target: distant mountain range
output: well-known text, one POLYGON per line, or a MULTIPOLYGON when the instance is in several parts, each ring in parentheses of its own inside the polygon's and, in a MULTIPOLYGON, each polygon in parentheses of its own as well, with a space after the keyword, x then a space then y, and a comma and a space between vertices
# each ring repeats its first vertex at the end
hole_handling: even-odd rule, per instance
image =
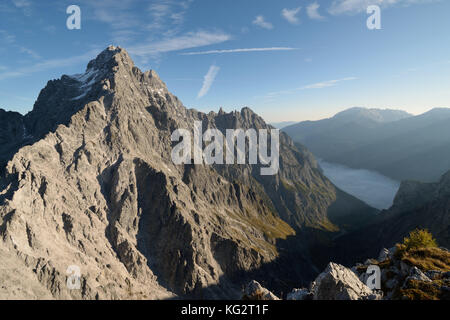
POLYGON ((352 108, 339 113, 331 118, 318 121, 305 121, 287 127, 283 129, 293 140, 306 146, 314 155, 327 161, 341 164, 354 168, 362 168, 377 171, 396 180, 416 180, 426 182, 437 182, 442 175, 450 169, 450 108, 434 109, 417 117, 403 111, 356 108, 352 108))
POLYGON ((280 122, 270 123, 270 125, 271 125, 277 129, 282 129, 288 126, 292 125, 296 123, 295 121, 286 121, 284 122, 280 122))

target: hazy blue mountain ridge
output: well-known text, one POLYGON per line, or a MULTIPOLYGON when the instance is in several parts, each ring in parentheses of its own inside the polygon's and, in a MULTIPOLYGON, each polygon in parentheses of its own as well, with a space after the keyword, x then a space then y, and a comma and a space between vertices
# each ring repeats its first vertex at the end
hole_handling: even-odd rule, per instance
POLYGON ((419 116, 412 116, 404 112, 393 110, 380 110, 380 113, 366 109, 367 113, 357 108, 352 108, 336 115, 332 118, 318 121, 302 122, 284 129, 295 141, 303 144, 317 156, 327 161, 342 164, 355 168, 362 168, 377 171, 396 180, 417 180, 427 182, 438 181, 442 174, 450 169, 450 128, 449 124, 450 116, 450 109, 441 108, 432 110, 419 116))

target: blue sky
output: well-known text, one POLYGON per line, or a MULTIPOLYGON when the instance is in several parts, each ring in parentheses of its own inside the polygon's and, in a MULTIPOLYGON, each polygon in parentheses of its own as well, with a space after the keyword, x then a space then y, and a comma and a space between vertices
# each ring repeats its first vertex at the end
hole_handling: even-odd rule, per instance
POLYGON ((110 44, 118 45, 127 49, 138 67, 144 70, 154 69, 186 106, 207 112, 222 107, 229 112, 247 105, 269 121, 298 121, 323 118, 353 106, 402 109, 417 114, 435 107, 450 107, 450 1, 426 0, 191 0, 180 1, 164 0, 145 1, 141 0, 57 0, 1 0, 0 8, 0 108, 26 113, 31 109, 37 96, 48 80, 59 78, 63 74, 74 74, 84 72, 87 62, 110 44), (381 5, 382 30, 369 30, 366 25, 367 18, 366 7, 371 4, 381 5), (81 30, 68 30, 66 8, 74 3, 82 9, 81 30))

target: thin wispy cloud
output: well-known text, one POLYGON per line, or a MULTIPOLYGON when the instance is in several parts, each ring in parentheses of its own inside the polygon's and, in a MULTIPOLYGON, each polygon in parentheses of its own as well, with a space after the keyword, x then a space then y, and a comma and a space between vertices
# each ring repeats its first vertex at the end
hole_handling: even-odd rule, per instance
POLYGON ((82 0, 78 0, 83 6, 89 8, 85 10, 87 19, 93 21, 105 23, 109 26, 109 31, 113 40, 118 44, 130 43, 144 36, 150 41, 154 41, 175 36, 181 32, 185 17, 193 0, 186 0, 182 1, 174 0, 156 0, 148 1, 143 5, 142 0, 104 0, 100 1, 82 0))
POLYGON ((198 94, 198 98, 202 98, 203 97, 208 93, 218 74, 221 68, 215 65, 212 65, 209 69, 207 73, 204 77, 203 85, 201 89, 198 94))
POLYGON ((14 10, 12 6, 10 4, 2 2, 1 4, 0 2, 0 12, 3 13, 9 13, 9 14, 14 12, 14 10))
POLYGON ((298 88, 271 92, 261 97, 257 97, 255 98, 274 99, 279 96, 293 94, 303 90, 316 89, 323 89, 325 88, 337 86, 340 82, 356 80, 359 79, 356 77, 348 77, 344 78, 325 81, 311 84, 303 86, 298 88))
POLYGON ((16 37, 5 30, 1 30, 0 28, 0 44, 4 45, 7 44, 11 44, 15 42, 16 41, 16 37))
POLYGON ((35 51, 25 47, 20 47, 19 49, 21 53, 24 53, 30 56, 35 59, 40 59, 41 57, 40 55, 35 52, 35 51))
POLYGON ((396 5, 401 5, 424 4, 428 3, 437 2, 441 0, 334 0, 331 6, 328 10, 330 14, 336 15, 345 14, 356 14, 361 12, 366 11, 367 7, 371 5, 377 5, 383 8, 390 7, 396 5))
POLYGON ((32 12, 31 5, 32 7, 32 2, 29 0, 12 0, 13 5, 17 8, 21 10, 25 16, 30 16, 32 12))
POLYGON ((45 29, 43 30, 49 33, 54 33, 58 30, 57 29, 54 25, 50 25, 46 26, 42 29, 45 29))
POLYGON ((300 21, 298 17, 299 12, 301 11, 301 7, 297 7, 299 8, 290 9, 284 8, 282 11, 282 15, 289 23, 294 24, 298 24, 300 21))
MULTIPOLYGON (((185 16, 193 0, 178 1, 174 0, 154 0, 147 6, 147 11, 142 14, 135 9, 142 7, 140 0, 107 0, 101 1, 79 0, 79 4, 84 8, 83 12, 86 19, 107 24, 111 36, 110 40, 115 44, 127 46, 129 52, 133 55, 142 63, 147 63, 149 59, 159 60, 163 53, 188 49, 192 49, 225 42, 231 39, 231 35, 218 31, 198 31, 181 33, 185 16), (140 43, 136 42, 137 38, 141 38, 140 43), (147 40, 142 41, 142 37, 147 37, 147 40)), ((15 36, 4 30, 0 30, 0 44, 14 46, 21 54, 25 54, 40 62, 25 68, 17 68, 8 72, 3 71, 0 75, 0 79, 5 79, 23 76, 33 73, 69 64, 73 61, 79 61, 75 58, 43 60, 37 52, 20 45, 16 40, 15 36)), ((31 6, 31 2, 27 0, 15 0, 10 3, 10 7, 23 9, 31 6)))
POLYGON ((28 102, 30 103, 34 101, 32 98, 21 96, 13 94, 10 93, 6 91, 0 90, 0 95, 16 99, 21 101, 28 102))
POLYGON ((344 78, 325 81, 311 84, 298 88, 298 90, 318 89, 320 89, 337 86, 340 82, 351 81, 359 79, 356 77, 348 77, 344 78))
POLYGON ((323 20, 324 18, 319 12, 320 5, 316 2, 313 3, 307 6, 306 11, 309 18, 315 20, 323 20))
POLYGON ((151 43, 145 44, 143 45, 131 46, 128 51, 132 54, 139 56, 150 56, 170 52, 206 46, 225 42, 231 39, 231 36, 222 32, 215 32, 199 31, 197 32, 192 32, 172 38, 165 39, 151 43))
POLYGON ((346 77, 348 78, 344 78, 333 80, 325 81, 312 84, 299 88, 303 90, 310 89, 319 89, 336 86, 339 83, 345 81, 357 80, 357 78, 355 77, 346 77))
POLYGON ((254 98, 261 98, 271 100, 276 98, 277 97, 284 95, 292 94, 298 91, 300 89, 292 89, 290 90, 284 90, 280 91, 270 92, 262 96, 257 96, 254 98))
POLYGON ((162 31, 166 35, 173 35, 180 31, 180 26, 184 23, 187 12, 193 0, 180 1, 172 0, 159 0, 150 4, 148 8, 149 13, 152 19, 151 23, 147 25, 147 29, 151 31, 162 31))
POLYGON ((15 6, 19 8, 23 8, 31 6, 31 1, 27 0, 14 0, 12 1, 15 6))
POLYGON ((265 29, 270 30, 274 28, 272 23, 265 21, 265 20, 264 16, 260 15, 254 19, 252 23, 255 25, 265 29))
POLYGON ((134 38, 138 36, 140 34, 139 33, 133 30, 127 29, 123 29, 125 30, 114 30, 111 34, 112 39, 114 44, 119 44, 123 46, 127 45, 131 42, 133 42, 134 38))
POLYGON ((0 80, 3 80, 12 78, 21 77, 40 72, 48 70, 71 66, 82 63, 85 63, 91 60, 93 56, 94 56, 100 52, 96 49, 88 52, 82 55, 59 59, 50 59, 39 62, 29 66, 18 68, 13 71, 0 72, 0 80))
MULTIPOLYGON (((82 0, 78 0, 79 4, 82 8, 83 18, 84 19, 97 23, 102 23, 107 25, 107 29, 112 41, 116 44, 125 45, 135 40, 140 33, 135 30, 140 30, 145 23, 139 15, 133 10, 138 3, 136 0, 104 0, 100 1, 82 0)), ((153 21, 153 17, 149 15, 148 20, 153 21)))
POLYGON ((83 7, 88 8, 83 11, 87 19, 98 21, 109 25, 109 27, 116 30, 121 29, 129 29, 140 25, 140 22, 136 15, 132 10, 137 1, 133 0, 104 0, 100 1, 82 0, 78 0, 83 7))
POLYGON ((5 30, 0 30, 0 44, 4 47, 14 48, 14 49, 19 51, 19 52, 27 55, 34 59, 41 59, 40 55, 33 50, 18 44, 16 37, 16 36, 11 34, 5 30))
POLYGON ((288 51, 297 50, 296 48, 286 47, 270 47, 268 48, 246 48, 234 49, 212 50, 207 51, 191 52, 181 53, 181 55, 203 55, 216 54, 237 53, 259 52, 281 51, 288 51))

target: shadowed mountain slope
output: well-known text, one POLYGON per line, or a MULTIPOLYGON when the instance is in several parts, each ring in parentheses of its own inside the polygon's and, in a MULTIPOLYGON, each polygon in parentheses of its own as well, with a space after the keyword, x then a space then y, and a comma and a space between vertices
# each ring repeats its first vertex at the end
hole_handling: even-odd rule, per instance
POLYGON ((332 251, 336 261, 341 261, 348 264, 358 261, 362 261, 376 255, 381 247, 391 248, 395 243, 401 243, 409 233, 417 228, 429 230, 437 240, 439 245, 446 248, 450 247, 450 171, 442 177, 438 183, 422 183, 411 181, 402 182, 400 189, 397 194, 392 207, 387 210, 383 210, 375 220, 367 226, 338 238, 332 251))

